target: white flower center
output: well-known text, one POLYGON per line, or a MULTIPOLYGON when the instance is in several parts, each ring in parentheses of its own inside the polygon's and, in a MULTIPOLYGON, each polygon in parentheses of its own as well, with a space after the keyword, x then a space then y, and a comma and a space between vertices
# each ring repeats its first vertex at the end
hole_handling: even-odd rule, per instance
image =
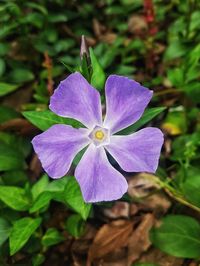
POLYGON ((106 128, 101 127, 99 126, 95 126, 94 128, 89 135, 89 137, 93 142, 95 145, 96 146, 100 146, 104 145, 109 144, 110 140, 110 134, 108 129, 106 128))

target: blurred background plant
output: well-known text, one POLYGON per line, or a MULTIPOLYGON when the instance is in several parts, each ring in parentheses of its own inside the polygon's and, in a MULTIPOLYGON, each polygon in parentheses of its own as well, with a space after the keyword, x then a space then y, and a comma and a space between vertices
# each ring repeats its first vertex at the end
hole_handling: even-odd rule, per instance
MULTIPOLYGON (((97 266, 103 258, 103 265, 128 265, 163 265, 199 265, 195 262, 183 259, 200 259, 200 226, 198 222, 200 210, 200 116, 199 108, 200 100, 199 78, 200 44, 200 2, 196 0, 153 1, 149 0, 102 0, 98 1, 54 0, 30 1, 16 0, 2 1, 0 3, 0 182, 0 265, 72 265, 85 265, 86 257, 89 266, 94 260, 97 266), (59 118, 48 110, 48 102, 53 90, 64 77, 75 70, 81 71, 101 92, 104 103, 103 85, 106 76, 113 73, 131 77, 155 91, 152 103, 139 124, 129 129, 129 133, 147 123, 160 127, 165 133, 165 142, 159 168, 156 175, 141 175, 139 179, 134 175, 129 176, 130 184, 129 192, 121 201, 93 206, 84 203, 78 186, 73 176, 73 168, 68 177, 52 181, 44 174, 37 158, 33 153, 30 141, 34 135, 56 123, 66 123, 78 127, 76 121, 59 118), (80 39, 84 33, 90 50, 91 65, 88 69, 85 58, 80 60, 80 39), (164 214, 161 227, 152 229, 149 243, 148 232, 164 214), (169 255, 164 255, 155 248, 150 252, 151 243, 169 255), (108 264, 106 260, 106 254, 111 254, 112 261, 108 264), (123 250, 128 247, 128 255, 123 250), (146 235, 145 241, 139 238, 146 235), (148 255, 142 254, 148 250, 148 255), (116 255, 116 248, 120 250, 116 255)), ((75 160, 74 165, 79 161, 80 153, 75 160)))

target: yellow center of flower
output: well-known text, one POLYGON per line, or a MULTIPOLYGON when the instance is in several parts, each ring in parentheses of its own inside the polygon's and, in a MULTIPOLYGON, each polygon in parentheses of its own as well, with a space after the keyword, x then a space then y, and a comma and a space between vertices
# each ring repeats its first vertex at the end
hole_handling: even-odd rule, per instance
POLYGON ((95 132, 95 138, 99 140, 102 140, 104 137, 104 133, 100 130, 99 130, 95 132))

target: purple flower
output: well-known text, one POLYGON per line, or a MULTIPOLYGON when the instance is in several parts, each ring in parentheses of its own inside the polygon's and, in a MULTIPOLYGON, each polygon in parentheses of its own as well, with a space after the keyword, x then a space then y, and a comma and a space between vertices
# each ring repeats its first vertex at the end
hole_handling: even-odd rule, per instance
POLYGON ((80 73, 77 72, 70 75, 60 83, 50 100, 50 109, 59 116, 66 117, 70 117, 80 121, 87 127, 78 129, 66 125, 56 124, 41 134, 35 137, 32 141, 35 150, 41 162, 43 167, 50 177, 55 178, 59 178, 65 175, 68 171, 76 154, 84 148, 88 146, 75 171, 75 176, 80 186, 85 202, 95 202, 115 200, 121 198, 126 191, 128 187, 126 179, 109 162, 106 153, 107 150, 118 163, 123 170, 130 172, 139 172, 144 171, 154 173, 157 169, 160 152, 163 142, 163 134, 158 128, 148 127, 126 136, 114 135, 119 131, 129 126, 138 120, 142 115, 152 96, 153 92, 142 86, 135 81, 122 76, 114 75, 110 75, 107 80, 105 85, 106 105, 106 116, 102 122, 102 115, 100 95, 98 91, 92 87, 80 73))

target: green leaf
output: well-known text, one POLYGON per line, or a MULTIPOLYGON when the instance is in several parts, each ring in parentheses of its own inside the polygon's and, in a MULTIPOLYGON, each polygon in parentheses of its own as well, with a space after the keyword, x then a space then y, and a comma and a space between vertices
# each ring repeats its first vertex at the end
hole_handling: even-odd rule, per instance
POLYGON ((81 217, 80 215, 76 214, 72 215, 67 219, 67 220, 65 228, 67 232, 71 234, 74 237, 80 237, 83 233, 85 229, 85 223, 81 217))
POLYGON ((158 115, 165 110, 166 110, 166 107, 154 107, 156 108, 152 108, 146 109, 143 115, 137 122, 123 130, 117 133, 117 134, 121 135, 122 134, 124 135, 133 133, 134 132, 150 121, 158 115))
POLYGON ((32 81, 34 78, 34 77, 33 73, 29 70, 27 69, 18 68, 14 69, 11 73, 10 71, 9 77, 9 80, 11 80, 11 82, 19 84, 26 82, 32 81))
POLYGON ((26 111, 22 113, 29 121, 40 129, 44 131, 48 129, 50 127, 55 124, 65 124, 70 125, 77 128, 82 127, 82 125, 80 122, 70 118, 65 118, 58 116, 52 112, 48 110, 44 111, 26 111))
POLYGON ((37 181, 38 182, 34 184, 31 190, 33 199, 34 200, 43 192, 44 192, 49 183, 49 179, 47 175, 45 174, 37 181))
POLYGON ((158 248, 164 252, 168 253, 170 255, 178 257, 187 258, 200 258, 200 225, 195 219, 188 216, 180 215, 167 215, 162 221, 160 227, 152 229, 150 234, 150 238, 153 244, 158 248))
POLYGON ((3 96, 4 96, 16 90, 17 88, 18 90, 19 85, 17 85, 6 83, 0 82, 0 97, 3 96))
POLYGON ((183 68, 179 67, 180 68, 169 69, 167 72, 167 76, 170 81, 171 81, 172 85, 176 87, 181 88, 182 84, 183 85, 185 81, 184 75, 184 71, 183 68))
POLYGON ((101 66, 96 57, 92 48, 89 48, 90 57, 91 61, 92 71, 91 81, 91 85, 100 90, 102 90, 104 86, 106 77, 102 67, 101 66))
POLYGON ((195 81, 194 81, 190 83, 185 85, 185 86, 182 87, 182 89, 186 94, 194 103, 198 103, 199 105, 200 101, 200 96, 199 83, 195 81))
POLYGON ((200 29, 200 11, 198 10, 194 12, 193 12, 191 16, 190 23, 189 27, 190 31, 196 30, 200 29))
POLYGON ((68 182, 65 188, 64 197, 66 203, 73 209, 78 213, 79 213, 84 220, 86 220, 89 215, 91 208, 92 205, 84 202, 80 188, 77 182, 74 177, 70 176, 69 178, 68 176, 68 182))
POLYGON ((183 56, 186 55, 187 51, 188 51, 186 46, 179 41, 180 40, 176 40, 172 42, 171 42, 167 48, 165 52, 165 60, 170 60, 178 58, 183 56))
POLYGON ((51 192, 46 191, 42 193, 41 193, 38 198, 37 198, 32 206, 29 210, 30 213, 33 213, 39 211, 47 206, 48 206, 49 203, 53 196, 51 192))
POLYGON ((12 119, 19 118, 20 116, 20 114, 13 109, 9 107, 5 106, 0 106, 0 124, 1 124, 8 121, 12 119))
POLYGON ((187 89, 187 87, 188 89, 191 81, 194 81, 198 78, 199 74, 199 66, 196 64, 195 64, 193 65, 187 69, 187 72, 185 73, 186 77, 185 82, 184 84, 182 83, 183 85, 188 84, 186 86, 185 92, 187 89))
POLYGON ((199 207, 200 207, 200 170, 199 168, 189 167, 191 168, 187 168, 186 175, 186 179, 184 183, 183 182, 182 187, 185 198, 193 204, 199 207))
POLYGON ((47 191, 54 193, 59 192, 63 192, 66 184, 67 184, 69 180, 68 176, 65 176, 61 178, 56 180, 51 181, 47 187, 46 190, 47 191))
POLYGON ((5 208, 5 207, 1 209, 0 210, 0 217, 12 223, 16 220, 18 220, 20 217, 20 212, 19 212, 8 207, 9 208, 5 208))
POLYGON ((45 6, 41 5, 43 4, 39 4, 32 2, 29 2, 25 3, 25 5, 33 9, 35 9, 41 12, 42 13, 44 14, 42 15, 48 15, 48 11, 45 6))
POLYGON ((4 60, 0 58, 0 77, 2 77, 5 71, 6 67, 5 61, 4 60))
POLYGON ((38 266, 42 264, 45 260, 45 256, 42 254, 37 254, 33 256, 32 259, 32 265, 34 266, 38 266))
POLYGON ((42 220, 43 219, 39 218, 34 219, 29 217, 26 217, 19 220, 15 221, 9 238, 10 242, 10 255, 12 256, 24 246, 31 236, 39 226, 42 220))
MULTIPOLYGON (((52 199, 55 200, 59 201, 64 202, 64 193, 65 187, 68 181, 68 177, 63 177, 63 178, 49 182, 47 186, 45 187, 43 187, 43 191, 38 195, 29 211, 31 213, 42 210, 43 208, 47 207, 50 202, 52 199)), ((42 183, 45 183, 43 179, 42 183)))
POLYGON ((18 152, 18 157, 24 159, 22 158, 28 156, 32 148, 29 139, 25 137, 19 136, 9 133, 4 132, 0 132, 0 143, 2 142, 7 145, 9 145, 9 147, 7 147, 7 149, 12 150, 16 155, 18 152))
POLYGON ((73 161, 73 163, 76 167, 77 166, 85 152, 87 148, 87 147, 83 149, 75 156, 75 157, 73 161))
POLYGON ((172 135, 176 135, 185 133, 187 130, 187 126, 188 120, 187 122, 186 114, 184 109, 179 109, 171 108, 173 109, 169 109, 169 111, 166 116, 163 123, 162 124, 162 128, 164 129, 172 135))
POLYGON ((23 188, 10 186, 0 186, 0 200, 10 207, 11 208, 15 210, 22 211, 28 210, 30 202, 29 203, 29 198, 26 196, 25 191, 23 188))
POLYGON ((86 54, 84 54, 82 60, 81 58, 81 62, 80 71, 81 73, 89 83, 90 81, 90 76, 89 65, 88 60, 86 54))
POLYGON ((0 246, 7 240, 10 234, 10 231, 11 227, 9 223, 7 222, 8 221, 0 217, 0 246))
POLYGON ((55 228, 49 228, 45 234, 42 238, 42 242, 43 246, 48 247, 54 245, 55 245, 61 242, 65 239, 63 235, 55 228))
POLYGON ((9 52, 10 48, 10 44, 6 43, 8 42, 4 43, 1 41, 0 46, 0 56, 4 56, 5 55, 9 52))
POLYGON ((16 169, 22 169, 25 167, 25 163, 24 158, 22 153, 15 149, 13 149, 13 147, 4 143, 3 144, 0 140, 0 171, 4 171, 16 169))
POLYGON ((196 133, 180 136, 175 139, 172 144, 172 149, 173 153, 172 154, 171 159, 177 161, 183 161, 188 162, 199 158, 199 154, 198 150, 200 146, 200 142, 199 141, 200 137, 200 133, 198 132, 194 132, 196 133))
POLYGON ((24 185, 27 181, 27 173, 25 171, 21 170, 10 170, 12 171, 7 171, 2 174, 2 179, 7 186, 20 186, 24 185))

